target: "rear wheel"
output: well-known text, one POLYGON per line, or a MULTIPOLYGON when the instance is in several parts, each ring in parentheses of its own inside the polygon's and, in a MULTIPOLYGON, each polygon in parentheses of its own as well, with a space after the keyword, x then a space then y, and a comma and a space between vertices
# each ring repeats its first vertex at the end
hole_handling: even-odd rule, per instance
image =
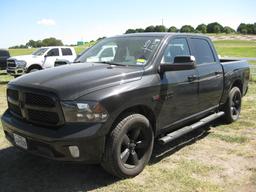
POLYGON ((106 145, 105 156, 102 165, 105 170, 117 177, 122 178, 134 177, 140 173, 148 162, 150 158, 152 153, 154 137, 152 129, 149 120, 144 116, 140 114, 131 114, 122 119, 112 131, 106 145))
POLYGON ((239 88, 237 87, 233 87, 229 93, 229 96, 226 104, 225 105, 224 110, 225 114, 224 118, 227 123, 231 123, 237 120, 239 120, 238 119, 240 115, 241 108, 242 96, 239 88))

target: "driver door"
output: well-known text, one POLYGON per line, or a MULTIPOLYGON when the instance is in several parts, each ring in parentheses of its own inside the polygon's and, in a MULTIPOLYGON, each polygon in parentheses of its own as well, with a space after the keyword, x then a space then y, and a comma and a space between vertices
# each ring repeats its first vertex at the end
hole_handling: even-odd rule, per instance
POLYGON ((56 59, 60 59, 60 52, 59 48, 53 48, 51 49, 46 53, 44 62, 43 67, 43 68, 47 68, 54 67, 54 62, 55 64, 56 59))
MULTIPOLYGON (((161 79, 161 89, 160 87, 161 92, 160 94, 163 101, 161 112, 162 114, 160 115, 161 119, 159 122, 161 127, 168 128, 182 120, 189 118, 192 115, 199 112, 198 101, 198 80, 197 82, 198 73, 196 69, 190 69, 192 70, 172 71, 166 71, 163 75, 161 79)), ((186 56, 191 55, 187 39, 184 37, 178 37, 180 38, 171 39, 167 45, 165 49, 162 57, 161 64, 168 64, 172 65, 176 56, 186 56)))

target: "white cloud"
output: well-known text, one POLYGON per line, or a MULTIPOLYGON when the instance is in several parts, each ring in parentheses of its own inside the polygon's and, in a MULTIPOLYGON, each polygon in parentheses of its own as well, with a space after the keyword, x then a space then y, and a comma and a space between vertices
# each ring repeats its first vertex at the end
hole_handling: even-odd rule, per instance
POLYGON ((38 20, 37 23, 37 24, 45 26, 55 26, 56 24, 56 22, 52 19, 40 19, 42 20, 38 20))

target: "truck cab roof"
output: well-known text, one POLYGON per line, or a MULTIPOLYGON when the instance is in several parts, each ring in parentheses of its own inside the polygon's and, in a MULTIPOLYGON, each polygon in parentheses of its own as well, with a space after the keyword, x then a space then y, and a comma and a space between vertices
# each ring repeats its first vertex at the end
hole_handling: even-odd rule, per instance
POLYGON ((137 36, 141 37, 146 36, 144 37, 151 36, 167 37, 174 36, 187 36, 191 37, 191 36, 195 37, 210 38, 207 36, 202 34, 186 33, 179 33, 163 32, 148 32, 146 33, 133 33, 121 35, 115 36, 116 37, 132 36, 137 36))
POLYGON ((44 47, 40 47, 43 48, 74 48, 71 46, 46 46, 44 47))

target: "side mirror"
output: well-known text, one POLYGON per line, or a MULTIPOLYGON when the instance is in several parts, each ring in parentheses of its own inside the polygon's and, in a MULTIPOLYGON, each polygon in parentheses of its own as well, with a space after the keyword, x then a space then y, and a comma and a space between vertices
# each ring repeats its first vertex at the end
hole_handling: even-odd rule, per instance
POLYGON ((162 64, 159 66, 159 70, 160 74, 162 74, 167 71, 173 71, 190 70, 195 69, 195 57, 193 56, 176 56, 174 59, 174 63, 170 64, 162 64))

